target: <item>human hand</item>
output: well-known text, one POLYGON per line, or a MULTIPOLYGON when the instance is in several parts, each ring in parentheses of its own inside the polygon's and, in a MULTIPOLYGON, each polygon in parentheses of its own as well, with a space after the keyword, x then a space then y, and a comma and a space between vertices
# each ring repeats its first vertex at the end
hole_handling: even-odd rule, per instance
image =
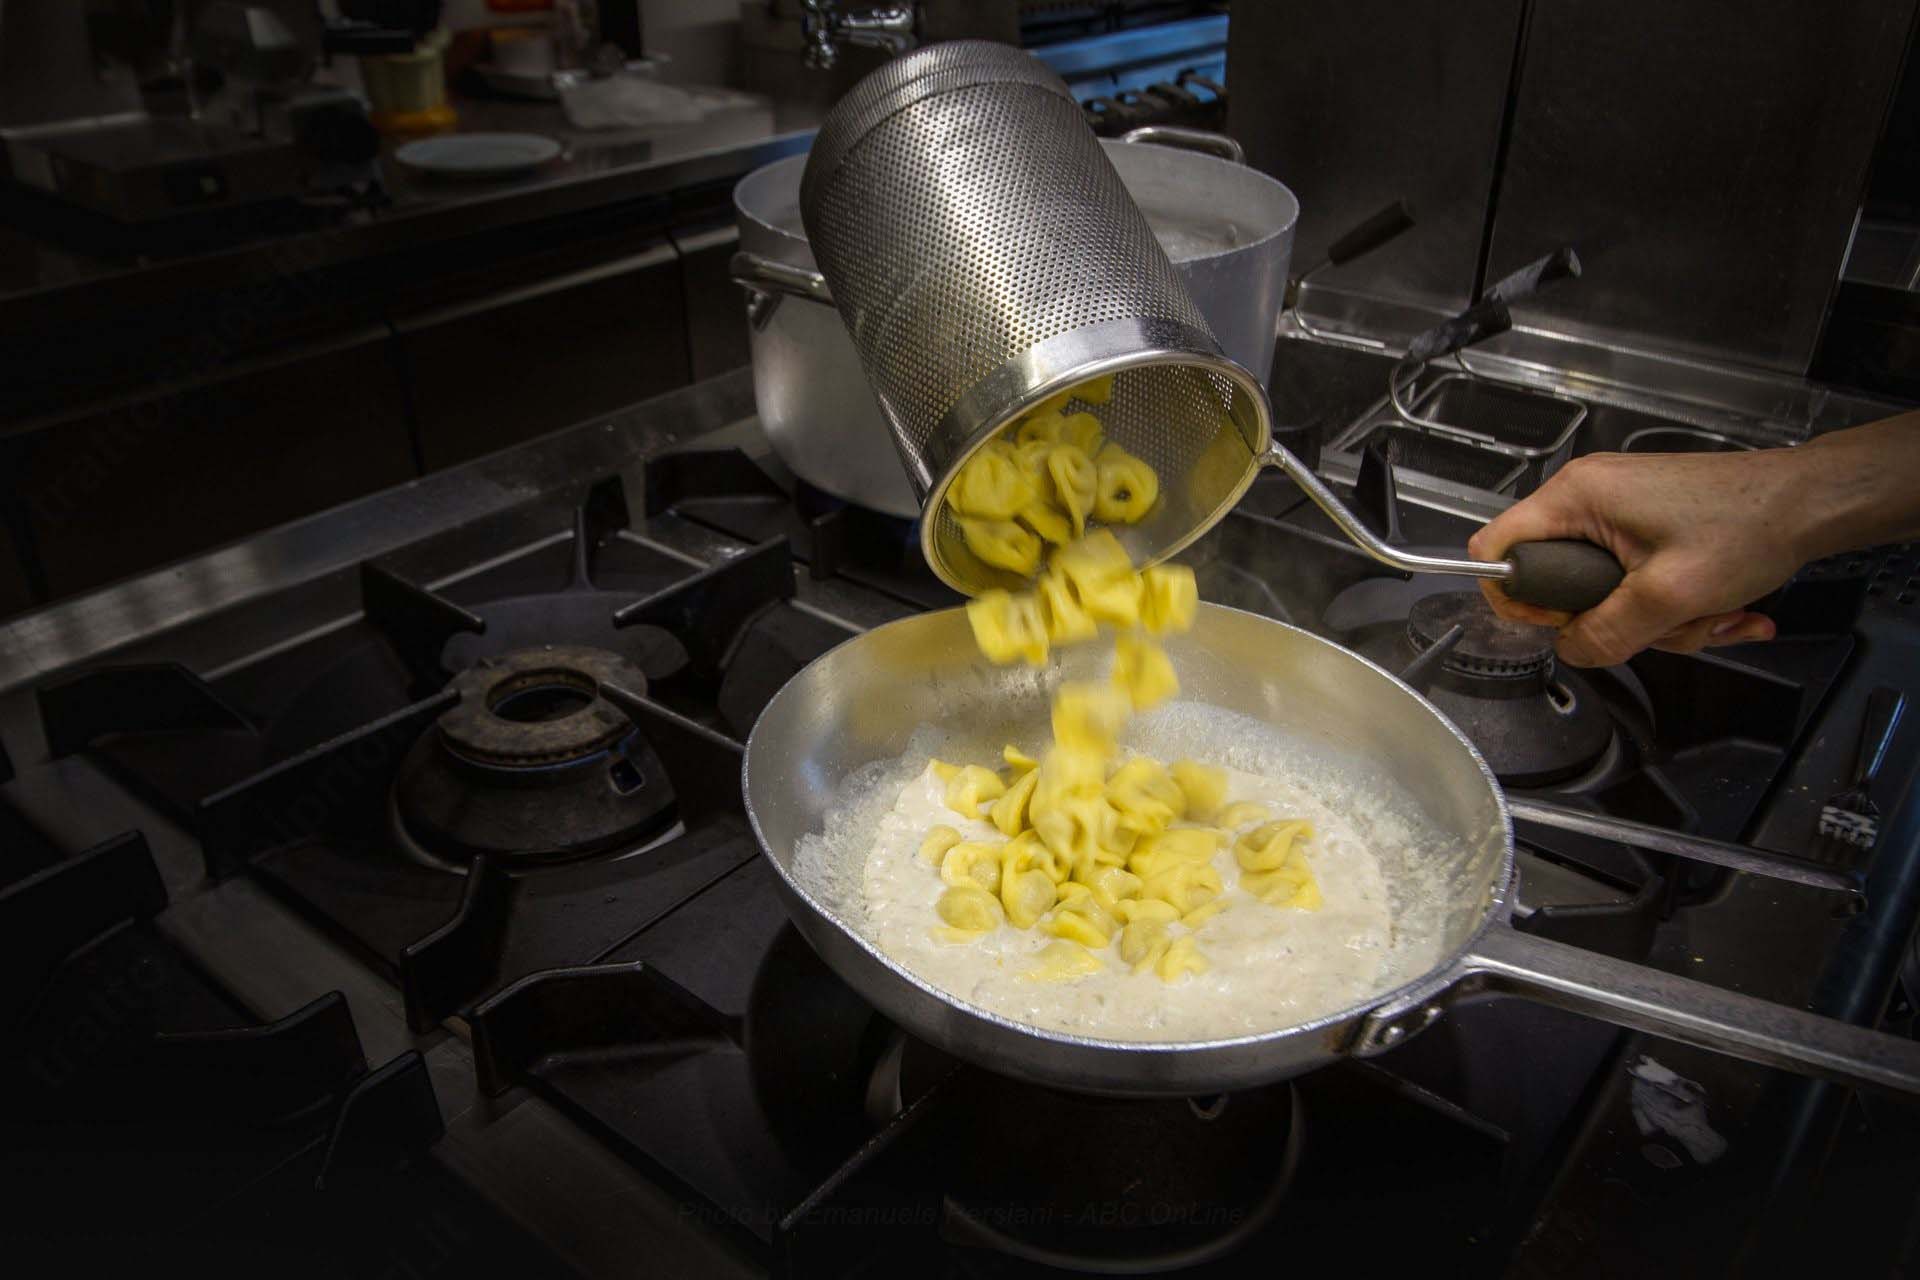
POLYGON ((1808 548, 1806 471, 1796 450, 1777 449, 1730 454, 1591 455, 1569 462, 1540 489, 1486 525, 1468 543, 1470 555, 1482 560, 1502 560, 1515 543, 1561 538, 1584 539, 1610 550, 1627 572, 1620 586, 1600 604, 1576 616, 1512 601, 1492 580, 1480 584, 1497 614, 1510 619, 1559 628, 1556 651, 1571 666, 1618 664, 1647 646, 1677 652, 1773 638, 1774 622, 1743 607, 1784 583, 1812 555, 1808 548))

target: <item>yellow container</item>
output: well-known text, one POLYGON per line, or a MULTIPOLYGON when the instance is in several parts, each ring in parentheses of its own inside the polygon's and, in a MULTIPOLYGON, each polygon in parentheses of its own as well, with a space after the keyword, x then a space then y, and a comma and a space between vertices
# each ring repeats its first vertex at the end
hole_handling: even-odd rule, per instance
POLYGON ((444 54, 452 38, 444 28, 438 28, 422 37, 412 53, 364 57, 360 59, 362 77, 369 101, 371 123, 384 134, 417 134, 442 132, 454 127, 458 118, 447 100, 444 54))

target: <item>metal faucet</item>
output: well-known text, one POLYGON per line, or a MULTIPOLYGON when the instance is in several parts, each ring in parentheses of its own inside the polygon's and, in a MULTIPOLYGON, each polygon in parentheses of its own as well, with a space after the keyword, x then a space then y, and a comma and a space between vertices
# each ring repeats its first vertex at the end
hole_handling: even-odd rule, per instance
POLYGON ((912 3, 871 7, 857 12, 842 13, 837 0, 803 0, 802 31, 805 42, 804 61, 807 67, 818 70, 832 69, 837 63, 841 44, 883 49, 894 56, 915 46, 916 9, 912 3))

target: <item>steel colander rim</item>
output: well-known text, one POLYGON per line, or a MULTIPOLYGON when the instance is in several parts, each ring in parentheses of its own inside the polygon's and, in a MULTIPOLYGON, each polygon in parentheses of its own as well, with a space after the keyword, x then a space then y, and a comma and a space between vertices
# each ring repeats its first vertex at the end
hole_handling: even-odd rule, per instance
MULTIPOLYGON (((989 581, 975 581, 956 571, 945 553, 939 527, 947 493, 963 466, 988 444, 1052 396, 1098 377, 1151 367, 1184 367, 1230 379, 1238 393, 1225 409, 1247 447, 1249 456, 1234 482, 1223 489, 1209 511, 1173 537, 1155 545, 1147 555, 1135 557, 1138 568, 1163 562, 1191 545, 1217 524, 1242 498, 1258 474, 1271 444, 1271 412, 1265 391, 1249 371, 1225 355, 1187 349, 1141 348, 1086 362, 1036 383, 971 434, 924 497, 919 527, 922 556, 942 582, 969 597, 987 589, 1023 586, 1007 572, 989 581)), ((1164 501, 1168 477, 1160 476, 1164 501)))

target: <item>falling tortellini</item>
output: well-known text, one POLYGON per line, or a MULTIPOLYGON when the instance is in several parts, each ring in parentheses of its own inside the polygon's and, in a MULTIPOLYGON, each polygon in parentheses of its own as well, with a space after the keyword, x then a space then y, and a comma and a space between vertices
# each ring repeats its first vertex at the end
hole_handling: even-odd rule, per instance
POLYGON ((1108 682, 1070 681, 1059 686, 1052 705, 1053 744, 1037 757, 1011 744, 1002 751, 1003 770, 933 761, 947 807, 969 819, 990 821, 1004 843, 965 840, 953 826, 935 826, 923 839, 920 856, 946 886, 935 904, 941 941, 970 943, 1004 924, 1052 936, 1025 976, 1037 981, 1069 981, 1103 970, 1110 962, 1173 983, 1208 970, 1193 931, 1229 905, 1229 890, 1214 855, 1231 847, 1241 890, 1266 905, 1316 911, 1322 903, 1303 849, 1314 833, 1305 821, 1274 821, 1262 805, 1225 802, 1228 779, 1221 768, 1185 759, 1169 766, 1144 755, 1121 756, 1117 740, 1130 717, 1178 693, 1178 681, 1164 651, 1145 635, 1127 631, 1117 637, 1115 662, 1108 682))
MULTIPOLYGON (((1099 529, 1056 550, 1033 590, 1015 593, 996 589, 982 593, 967 604, 967 615, 977 644, 990 661, 1000 664, 1022 661, 1034 666, 1044 663, 1053 647, 1092 640, 1104 626, 1162 634, 1190 629, 1199 602, 1193 570, 1183 565, 1160 565, 1136 571, 1124 549, 1109 531, 1099 529)), ((1142 649, 1139 639, 1121 634, 1122 661, 1136 664, 1148 679, 1164 684, 1172 680, 1171 668, 1158 648, 1142 649)))
POLYGON ((1134 524, 1148 515, 1159 496, 1159 479, 1151 467, 1106 438, 1100 419, 1089 411, 1066 412, 1070 401, 1095 406, 1111 402, 1114 380, 1110 374, 1057 394, 972 456, 954 479, 946 498, 966 544, 982 562, 1027 579, 1039 572, 1046 546, 1061 547, 1085 536, 1090 519, 1112 524, 1134 524))

